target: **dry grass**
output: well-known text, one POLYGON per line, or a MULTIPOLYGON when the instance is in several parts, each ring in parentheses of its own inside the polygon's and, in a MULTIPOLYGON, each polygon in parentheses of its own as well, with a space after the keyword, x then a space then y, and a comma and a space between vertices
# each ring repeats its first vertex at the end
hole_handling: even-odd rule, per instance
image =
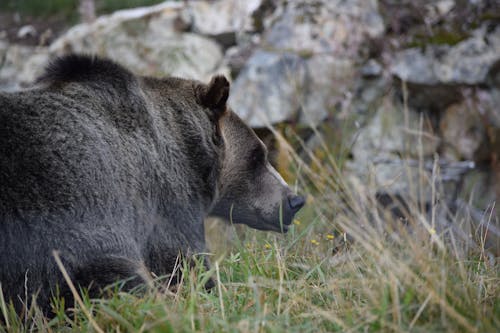
POLYGON ((42 331, 185 332, 414 332, 497 332, 500 328, 500 276, 497 260, 484 249, 484 227, 479 234, 471 217, 461 211, 446 215, 447 207, 435 199, 429 207, 422 206, 420 186, 430 190, 432 199, 439 197, 439 168, 435 167, 430 174, 421 168, 408 167, 409 173, 421 173, 419 184, 413 184, 413 192, 404 208, 407 219, 403 221, 389 211, 381 209, 370 182, 363 183, 344 176, 342 159, 329 153, 326 143, 318 151, 308 151, 300 158, 282 137, 283 146, 288 149, 297 178, 295 186, 308 194, 308 205, 301 213, 292 229, 286 236, 247 230, 244 237, 236 238, 227 254, 214 262, 209 273, 197 268, 189 271, 174 291, 158 287, 143 293, 122 293, 116 288, 110 290, 110 298, 90 301, 84 294, 82 304, 75 304, 74 315, 67 315, 58 301, 54 303, 55 319, 48 320, 34 307, 27 316, 19 318, 0 297, 0 312, 5 324, 0 327, 0 332, 42 331), (213 291, 207 292, 201 287, 210 275, 219 281, 213 291))

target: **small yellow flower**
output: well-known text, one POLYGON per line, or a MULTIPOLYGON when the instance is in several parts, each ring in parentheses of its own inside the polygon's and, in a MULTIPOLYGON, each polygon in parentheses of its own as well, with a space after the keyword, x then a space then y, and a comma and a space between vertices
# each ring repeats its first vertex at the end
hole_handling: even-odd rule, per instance
POLYGON ((271 249, 273 247, 268 243, 266 243, 264 247, 267 249, 271 249))
POLYGON ((430 234, 432 235, 436 234, 436 230, 434 228, 430 228, 429 231, 430 234))
POLYGON ((327 234, 326 237, 328 240, 332 240, 336 237, 332 234, 327 234))
POLYGON ((319 246, 319 242, 317 240, 313 239, 311 241, 312 244, 317 246, 318 244, 319 246))
POLYGON ((293 222, 294 224, 298 226, 299 225, 302 223, 298 220, 296 218, 293 222))

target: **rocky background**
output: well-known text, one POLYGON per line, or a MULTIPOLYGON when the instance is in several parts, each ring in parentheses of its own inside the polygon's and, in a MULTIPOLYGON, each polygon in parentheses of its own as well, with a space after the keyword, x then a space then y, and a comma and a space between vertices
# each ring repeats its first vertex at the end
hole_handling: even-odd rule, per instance
MULTIPOLYGON (((493 234, 499 235, 500 158, 500 3, 495 0, 296 0, 222 0, 218 1, 169 1, 153 6, 120 11, 73 27, 55 37, 28 25, 18 30, 15 41, 0 31, 0 89, 8 91, 28 88, 51 57, 71 52, 92 53, 112 58, 139 74, 158 76, 171 75, 207 80, 213 73, 224 73, 233 80, 230 104, 236 112, 264 136, 270 126, 296 144, 296 150, 319 151, 322 140, 326 140, 328 149, 342 160, 343 173, 367 191, 374 191, 384 207, 397 199, 405 202, 419 184, 418 199, 424 206, 439 200, 446 203, 449 216, 460 210, 467 209, 478 224, 489 223, 493 234), (441 190, 438 198, 433 195, 429 181, 436 181, 441 190), (23 38, 40 41, 38 46, 24 45, 23 38)), ((275 153, 277 166, 286 174, 288 160, 275 153)))

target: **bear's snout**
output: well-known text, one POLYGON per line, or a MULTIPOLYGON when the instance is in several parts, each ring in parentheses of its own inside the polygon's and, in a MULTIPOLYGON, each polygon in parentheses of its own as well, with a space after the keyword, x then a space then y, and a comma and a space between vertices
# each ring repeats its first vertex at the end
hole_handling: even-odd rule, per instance
POLYGON ((295 215, 305 204, 305 199, 303 196, 294 194, 290 194, 286 196, 288 197, 287 198, 283 204, 287 206, 283 207, 285 208, 285 213, 283 219, 283 223, 286 228, 282 231, 286 232, 288 228, 288 226, 292 224, 293 219, 295 215))
POLYGON ((288 204, 290 208, 293 212, 294 214, 298 212, 304 205, 305 203, 305 198, 302 196, 293 194, 288 196, 288 204))

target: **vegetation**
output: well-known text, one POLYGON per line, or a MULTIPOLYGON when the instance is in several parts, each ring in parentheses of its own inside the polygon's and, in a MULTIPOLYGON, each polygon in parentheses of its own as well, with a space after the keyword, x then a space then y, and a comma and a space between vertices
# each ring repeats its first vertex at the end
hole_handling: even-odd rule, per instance
MULTIPOLYGON (((0 316, 5 320, 0 332, 55 331, 76 332, 87 331, 108 332, 405 332, 496 332, 500 327, 500 278, 498 265, 484 249, 484 234, 471 232, 477 245, 461 240, 449 229, 435 229, 437 204, 430 208, 430 214, 422 210, 416 199, 407 205, 412 217, 404 223, 377 205, 369 187, 346 181, 339 167, 340 158, 330 153, 326 145, 318 151, 306 151, 304 158, 311 160, 307 164, 282 140, 285 149, 289 149, 297 185, 304 192, 308 193, 308 204, 286 236, 247 229, 222 258, 213 257, 211 270, 207 272, 198 265, 186 272, 180 285, 168 287, 168 277, 159 278, 155 288, 129 293, 120 292, 118 284, 108 289, 108 298, 92 300, 84 296, 81 304, 75 304, 69 313, 65 313, 61 301, 54 301, 55 318, 45 319, 35 306, 27 314, 20 317, 0 298, 0 316), (204 290, 204 283, 210 276, 218 281, 211 293, 204 290)), ((463 227, 471 220, 465 215, 456 215, 455 222, 463 227)))
MULTIPOLYGON (((17 12, 24 15, 43 16, 63 15, 69 17, 78 17, 78 7, 79 1, 73 0, 46 0, 42 1, 38 0, 4 0, 0 2, 0 11, 4 11, 17 12)), ((104 14, 112 12, 119 9, 153 5, 161 2, 161 0, 95 0, 97 14, 104 14)))
MULTIPOLYGON (((349 149, 340 144, 333 145, 330 137, 313 151, 303 146, 300 156, 288 144, 291 139, 300 145, 300 138, 289 134, 287 141, 276 133, 289 158, 289 168, 284 170, 300 191, 308 195, 308 203, 286 236, 247 229, 223 252, 212 256, 212 269, 207 272, 199 265, 187 270, 178 286, 170 286, 168 277, 159 277, 154 288, 127 293, 121 292, 118 284, 108 289, 106 299, 90 299, 83 294, 81 302, 69 305, 70 310, 65 313, 63 301, 53 300, 54 318, 45 318, 35 306, 19 317, 0 295, 0 332, 62 331, 69 332, 362 332, 500 332, 500 272, 497 259, 485 249, 485 230, 476 227, 466 212, 453 213, 453 225, 467 231, 467 240, 457 234, 454 228, 437 228, 438 211, 446 210, 445 203, 437 201, 429 207, 423 207, 418 185, 431 190, 434 198, 438 197, 440 189, 438 170, 432 179, 424 178, 423 171, 408 165, 408 173, 422 173, 421 184, 414 184, 412 196, 403 210, 408 210, 408 220, 402 221, 388 210, 381 209, 369 180, 364 185, 348 180, 343 170, 349 149), (203 287, 210 276, 217 281, 215 288, 208 293, 203 287)), ((73 0, 8 0, 0 2, 0 9, 38 15, 58 13, 76 13, 78 3, 73 0)), ((97 0, 97 12, 101 14, 120 8, 157 3, 157 0, 97 0)), ((461 40, 461 35, 433 34, 436 43, 453 44, 461 40)), ((483 218, 486 225, 492 217, 486 214, 483 218)))

